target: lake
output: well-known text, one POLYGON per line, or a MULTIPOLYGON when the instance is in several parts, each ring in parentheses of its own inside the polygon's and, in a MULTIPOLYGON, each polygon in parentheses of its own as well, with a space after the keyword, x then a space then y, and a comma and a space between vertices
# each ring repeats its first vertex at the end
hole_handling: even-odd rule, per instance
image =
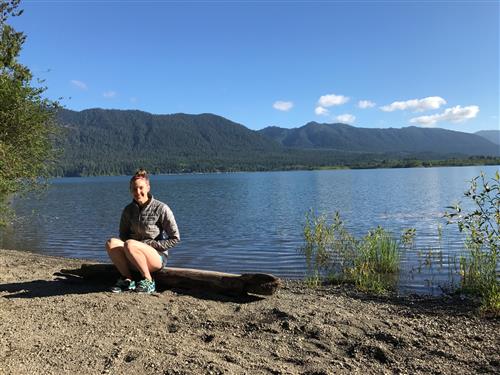
MULTIPOLYGON (((151 176, 152 194, 158 199, 168 204, 175 214, 180 230, 182 243, 170 251, 169 265, 179 267, 188 267, 240 273, 247 272, 266 272, 289 278, 300 278, 305 276, 305 261, 299 250, 303 244, 302 233, 306 212, 311 209, 320 213, 333 214, 338 211, 349 229, 358 236, 362 236, 370 229, 380 225, 398 236, 407 228, 416 228, 417 235, 414 249, 403 254, 400 287, 401 292, 437 294, 449 283, 450 275, 456 278, 456 256, 462 251, 463 237, 454 225, 447 225, 442 216, 446 206, 463 199, 463 193, 468 187, 468 181, 483 171, 491 178, 499 166, 483 167, 456 167, 397 169, 310 171, 214 174, 163 175, 151 176)), ((48 190, 41 195, 15 199, 13 203, 17 216, 11 225, 0 232, 0 247, 32 251, 44 254, 107 261, 104 245, 106 239, 118 235, 118 227, 121 211, 131 200, 128 188, 129 176, 114 177, 63 178, 52 180, 48 190)))

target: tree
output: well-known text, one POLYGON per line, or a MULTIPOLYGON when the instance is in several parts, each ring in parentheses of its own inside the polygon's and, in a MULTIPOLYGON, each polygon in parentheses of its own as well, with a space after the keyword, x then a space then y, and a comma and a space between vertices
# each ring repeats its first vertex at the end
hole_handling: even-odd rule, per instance
POLYGON ((0 224, 4 224, 8 214, 8 197, 15 193, 23 192, 38 185, 48 174, 49 163, 54 157, 53 139, 57 131, 54 114, 58 104, 42 97, 46 88, 39 85, 43 82, 37 80, 39 87, 32 85, 33 76, 30 70, 18 61, 19 55, 26 37, 23 33, 17 31, 7 23, 9 18, 20 16, 23 11, 18 9, 20 0, 0 0, 0 224))

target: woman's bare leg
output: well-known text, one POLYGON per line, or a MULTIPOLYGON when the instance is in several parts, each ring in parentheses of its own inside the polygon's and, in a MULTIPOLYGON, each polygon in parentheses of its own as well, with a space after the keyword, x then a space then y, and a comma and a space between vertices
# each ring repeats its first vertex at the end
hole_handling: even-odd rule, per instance
POLYGON ((130 264, 126 256, 124 246, 124 242, 116 238, 112 238, 107 241, 105 246, 109 256, 112 262, 116 267, 121 275, 126 279, 132 279, 130 268, 130 264))
POLYGON ((148 245, 139 241, 133 240, 127 240, 123 246, 126 258, 141 274, 145 278, 152 281, 151 273, 160 270, 162 266, 162 260, 160 255, 155 249, 148 245))

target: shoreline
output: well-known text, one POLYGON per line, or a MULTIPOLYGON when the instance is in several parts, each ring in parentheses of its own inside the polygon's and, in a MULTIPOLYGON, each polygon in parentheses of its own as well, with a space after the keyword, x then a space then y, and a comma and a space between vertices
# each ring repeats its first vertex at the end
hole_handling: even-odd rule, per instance
POLYGON ((275 295, 264 298, 256 297, 239 298, 184 290, 164 290, 152 295, 130 293, 114 294, 105 291, 108 286, 71 279, 62 280, 52 275, 64 268, 79 268, 83 260, 47 256, 13 250, 0 250, 0 374, 72 374, 77 373, 142 374, 329 374, 359 372, 374 373, 438 373, 447 374, 500 373, 500 320, 483 318, 477 315, 476 307, 461 299, 445 298, 437 299, 381 297, 366 295, 345 287, 332 286, 309 290, 303 283, 287 280, 275 295))
MULTIPOLYGON (((267 169, 257 170, 249 169, 202 171, 184 171, 172 172, 150 173, 150 176, 173 176, 194 175, 217 174, 255 173, 272 172, 293 172, 316 171, 351 170, 367 170, 380 169, 384 170, 389 169, 420 169, 462 167, 491 167, 500 166, 499 162, 500 158, 493 163, 476 163, 466 164, 448 163, 431 165, 393 166, 376 165, 372 166, 361 166, 361 167, 345 165, 341 165, 306 167, 275 169, 267 169)), ((130 175, 122 174, 92 174, 88 175, 80 175, 76 176, 66 175, 60 175, 49 176, 48 179, 75 178, 102 177, 130 177, 130 175)), ((420 163, 422 160, 417 159, 420 163)))

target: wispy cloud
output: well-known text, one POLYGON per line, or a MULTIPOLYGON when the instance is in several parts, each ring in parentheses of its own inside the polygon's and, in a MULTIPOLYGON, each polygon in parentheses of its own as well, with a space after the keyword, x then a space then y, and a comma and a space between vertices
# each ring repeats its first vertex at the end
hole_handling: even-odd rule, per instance
POLYGON ((277 101, 273 104, 273 108, 280 111, 289 111, 293 106, 293 102, 289 101, 277 101))
POLYGON ((422 112, 422 111, 439 109, 441 106, 446 104, 446 100, 443 99, 443 98, 436 96, 419 99, 415 99, 404 101, 397 101, 385 106, 380 107, 381 110, 387 112, 392 112, 396 110, 410 110, 414 112, 422 112))
POLYGON ((360 100, 358 103, 358 107, 362 109, 365 109, 375 107, 376 103, 373 102, 369 100, 360 100))
POLYGON ((338 122, 350 124, 354 123, 356 118, 354 115, 350 114, 343 114, 338 116, 337 115, 336 119, 338 122))
POLYGON ((445 111, 439 114, 424 116, 417 117, 410 119, 410 123, 416 123, 428 127, 434 126, 437 122, 448 121, 455 123, 460 123, 476 117, 479 112, 479 107, 475 105, 464 107, 459 105, 454 107, 446 109, 445 111))
POLYGON ((81 90, 87 90, 88 88, 87 84, 81 81, 77 80, 71 80, 70 83, 75 87, 81 90))
POLYGON ((112 98, 116 97, 117 93, 118 92, 112 91, 105 91, 107 92, 103 92, 103 97, 108 98, 112 98))
POLYGON ((324 95, 320 97, 318 101, 318 105, 322 107, 328 107, 345 104, 345 103, 349 101, 350 98, 342 95, 328 94, 329 95, 324 95))
POLYGON ((138 101, 139 100, 135 97, 130 97, 130 99, 129 99, 131 103, 137 103, 138 101))
POLYGON ((317 106, 315 109, 315 114, 318 115, 322 115, 327 116, 329 114, 329 110, 321 106, 317 106))

